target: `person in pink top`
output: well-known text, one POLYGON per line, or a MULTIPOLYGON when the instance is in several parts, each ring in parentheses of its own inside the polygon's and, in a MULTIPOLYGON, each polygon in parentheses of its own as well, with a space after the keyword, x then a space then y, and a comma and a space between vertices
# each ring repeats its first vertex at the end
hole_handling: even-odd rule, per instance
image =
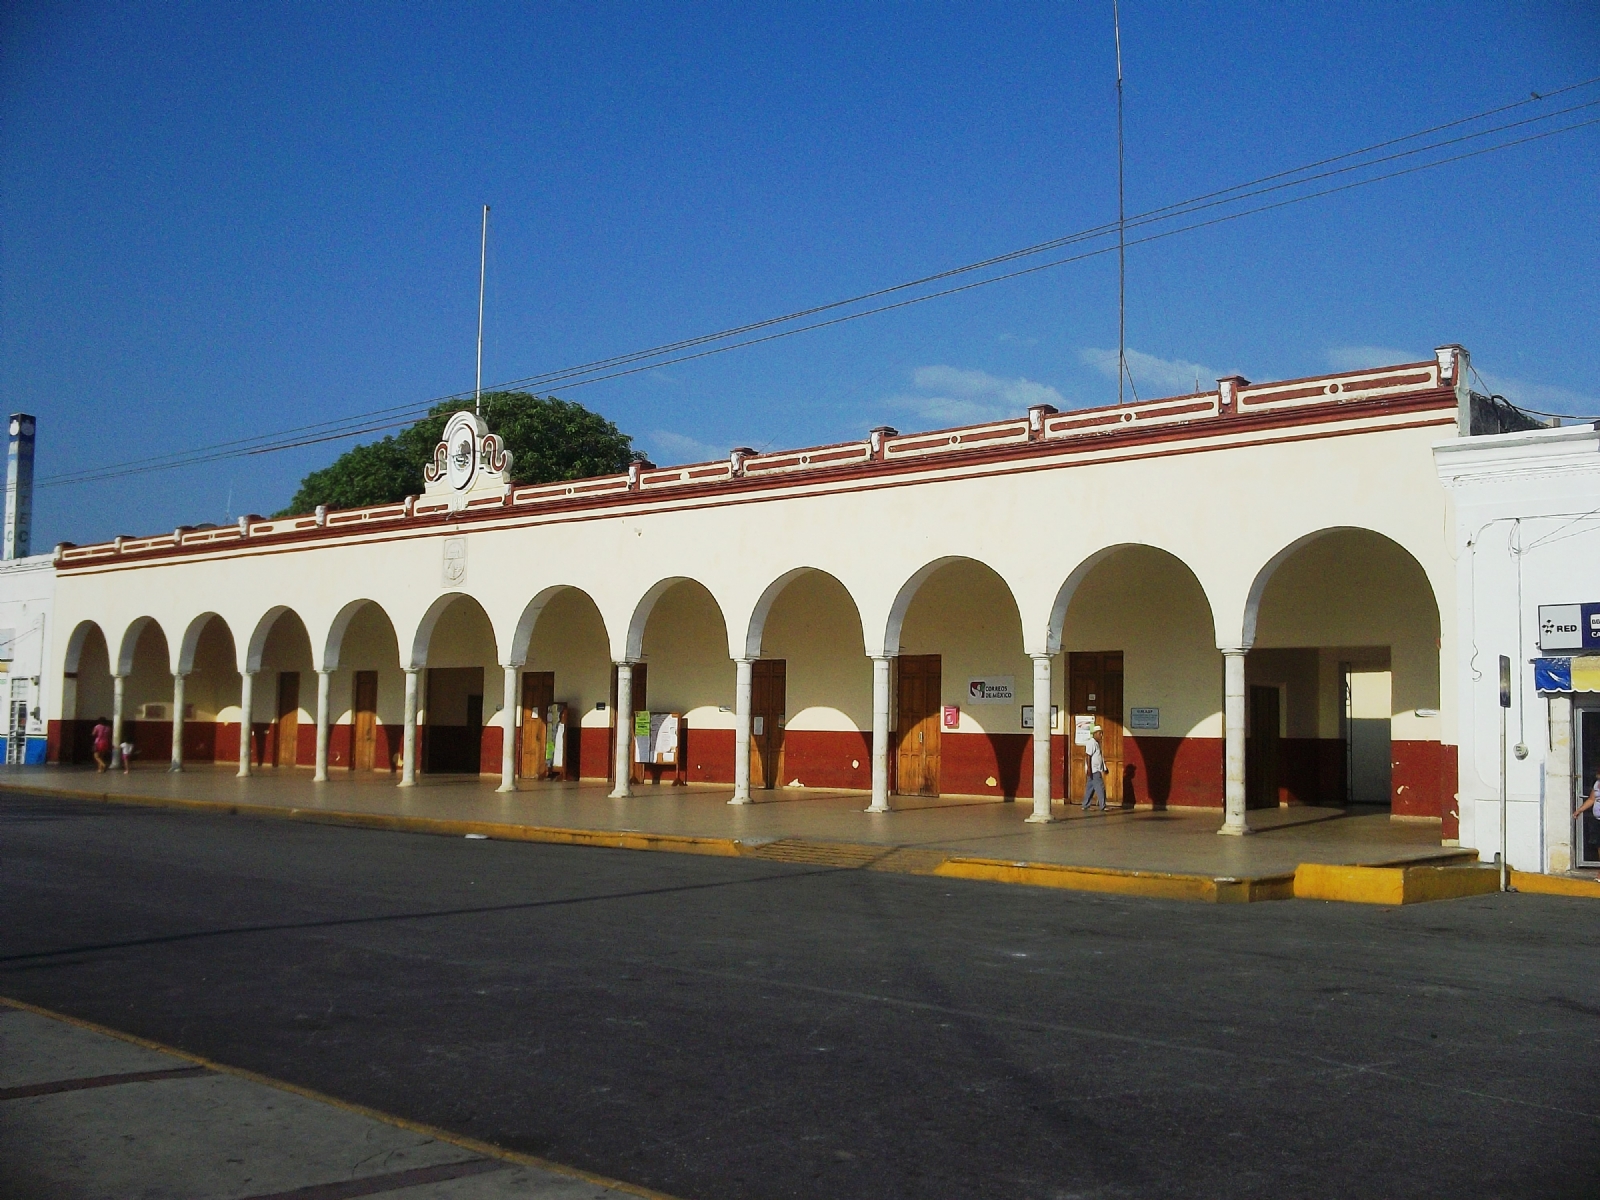
POLYGON ((98 772, 104 773, 108 768, 112 747, 112 730, 109 721, 102 716, 93 727, 92 736, 92 749, 98 772))

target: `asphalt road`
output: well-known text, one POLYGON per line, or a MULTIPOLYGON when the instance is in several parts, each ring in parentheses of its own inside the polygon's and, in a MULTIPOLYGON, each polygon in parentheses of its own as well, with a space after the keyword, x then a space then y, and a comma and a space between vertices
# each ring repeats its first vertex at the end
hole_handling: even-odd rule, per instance
POLYGON ((714 858, 461 840, 83 804, 0 795, 0 992, 388 1111, 688 1198, 825 1197, 1592 1197, 1600 1193, 1600 906, 1589 900, 1497 896, 1396 909, 1297 902, 1215 907, 714 858))

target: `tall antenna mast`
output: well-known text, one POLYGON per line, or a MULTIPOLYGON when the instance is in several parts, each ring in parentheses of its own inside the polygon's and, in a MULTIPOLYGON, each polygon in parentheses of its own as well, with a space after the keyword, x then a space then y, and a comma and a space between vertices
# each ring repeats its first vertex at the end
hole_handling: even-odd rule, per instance
POLYGON ((1123 77, 1120 42, 1120 21, 1118 0, 1113 0, 1113 7, 1116 53, 1117 137, 1118 167, 1118 230, 1119 308, 1118 405, 1124 403, 1124 380, 1127 375, 1125 325, 1125 225, 1123 115, 1123 77))
POLYGON ((490 208, 485 203, 482 214, 482 233, 480 253, 480 284, 478 314, 477 363, 475 393, 475 415, 481 415, 481 390, 484 304, 484 282, 486 270, 486 258, 487 226, 490 208))

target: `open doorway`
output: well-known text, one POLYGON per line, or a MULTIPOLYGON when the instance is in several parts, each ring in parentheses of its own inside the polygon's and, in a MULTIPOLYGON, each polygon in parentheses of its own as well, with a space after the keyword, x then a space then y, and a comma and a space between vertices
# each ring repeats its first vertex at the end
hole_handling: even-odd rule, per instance
MULTIPOLYGON (((1574 772, 1578 782, 1578 794, 1573 799, 1573 809, 1578 806, 1594 786, 1600 771, 1600 707, 1574 709, 1576 739, 1574 772)), ((1574 843, 1577 848, 1576 865, 1582 867, 1600 867, 1600 818, 1592 808, 1578 819, 1574 843)))
POLYGON ((782 785, 784 769, 784 733, 786 721, 786 661, 781 659, 758 659, 752 665, 751 726, 751 787, 770 789, 782 785))
POLYGON ((1342 732, 1346 758, 1347 804, 1390 807, 1392 792, 1392 677, 1389 670, 1345 663, 1341 667, 1343 702, 1342 732))

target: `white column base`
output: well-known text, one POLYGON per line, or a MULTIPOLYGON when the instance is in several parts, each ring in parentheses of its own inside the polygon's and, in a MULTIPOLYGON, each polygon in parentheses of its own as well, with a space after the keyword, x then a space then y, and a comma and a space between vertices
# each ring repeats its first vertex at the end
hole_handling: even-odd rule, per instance
POLYGON ((241 726, 239 762, 237 775, 242 778, 249 777, 251 773, 253 690, 255 672, 245 671, 241 677, 241 726))
POLYGON ((328 778, 328 761, 331 712, 330 707, 330 694, 331 672, 324 670, 318 670, 316 730, 316 746, 313 782, 326 782, 328 778))
POLYGON ((516 791, 515 782, 515 757, 517 726, 516 718, 519 699, 517 689, 521 664, 515 663, 504 666, 503 716, 505 726, 503 739, 501 765, 501 782, 496 792, 507 793, 516 791))
POLYGON ((1051 680, 1051 657, 1047 654, 1032 655, 1033 665, 1033 705, 1034 709, 1033 750, 1033 811, 1025 822, 1039 824, 1050 823, 1055 819, 1052 814, 1050 793, 1051 775, 1050 751, 1051 744, 1050 706, 1052 689, 1051 680))
POLYGON ((735 726, 735 777, 733 797, 727 802, 732 805, 747 805, 753 803, 750 788, 750 764, 752 724, 753 659, 741 658, 736 661, 735 726))
POLYGON ((618 662, 617 667, 617 699, 614 720, 616 735, 614 767, 615 777, 614 788, 609 798, 620 799, 631 797, 632 740, 633 736, 632 662, 618 662))
POLYGON ((418 684, 419 668, 412 667, 405 670, 404 722, 403 729, 402 770, 398 787, 412 787, 416 785, 416 771, 418 684))
POLYGON ((1246 716, 1245 659, 1249 647, 1225 647, 1221 649, 1224 659, 1224 725, 1225 759, 1224 822, 1218 833, 1227 836, 1241 836, 1251 832, 1246 823, 1246 795, 1245 736, 1246 716))
POLYGON ((890 689, 891 659, 886 656, 874 656, 872 660, 873 668, 873 722, 871 754, 872 780, 872 800, 866 811, 870 813, 887 813, 892 811, 889 804, 888 751, 890 736, 890 689))
POLYGON ((175 773, 183 772, 183 747, 182 743, 185 705, 185 674, 174 674, 173 701, 172 744, 169 771, 175 773))

